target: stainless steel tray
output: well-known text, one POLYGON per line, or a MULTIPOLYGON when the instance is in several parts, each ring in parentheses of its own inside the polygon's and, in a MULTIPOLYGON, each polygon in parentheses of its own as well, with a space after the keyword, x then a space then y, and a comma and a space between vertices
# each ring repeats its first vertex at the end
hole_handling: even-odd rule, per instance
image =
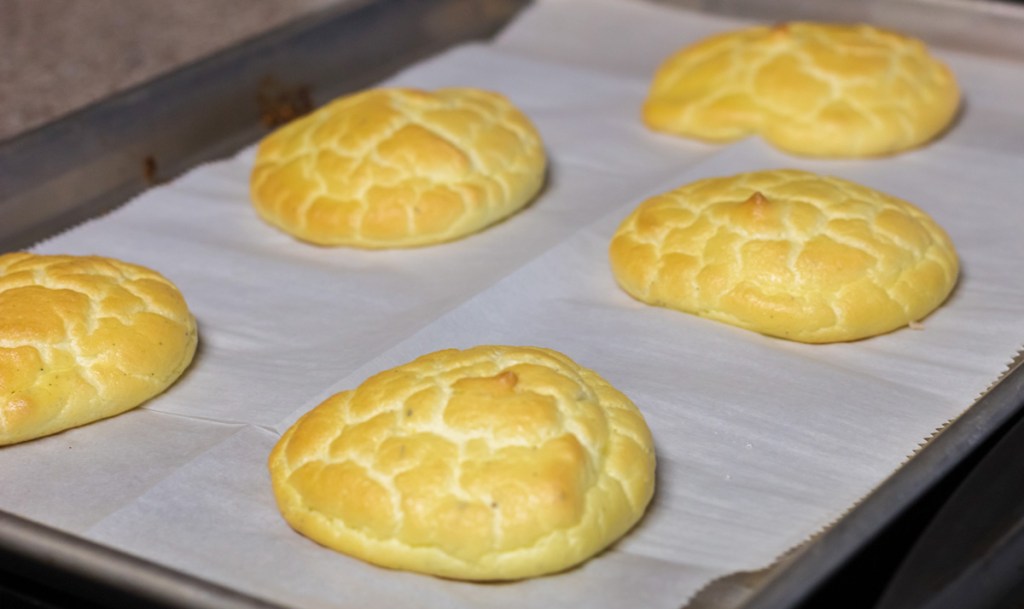
MULTIPOLYGON (((276 118, 367 85, 419 59, 458 43, 492 36, 529 2, 525 0, 358 0, 312 16, 0 144, 0 252, 22 248, 121 205, 131 197, 202 162, 225 156, 258 139, 276 118)), ((783 608, 795 606, 1019 410, 1024 402, 1024 372, 1018 361, 990 391, 835 525, 764 571, 740 574, 715 582, 693 600, 691 607, 783 608)), ((0 563, 34 565, 80 588, 103 586, 170 607, 271 607, 265 602, 0 511, 0 563)), ((857 19, 897 27, 940 44, 1018 58, 1024 57, 1024 40, 1013 34, 1024 24, 1024 13, 992 8, 987 3, 916 1, 824 3, 731 1, 705 2, 659 0, 718 13, 762 19, 829 18, 857 19)))

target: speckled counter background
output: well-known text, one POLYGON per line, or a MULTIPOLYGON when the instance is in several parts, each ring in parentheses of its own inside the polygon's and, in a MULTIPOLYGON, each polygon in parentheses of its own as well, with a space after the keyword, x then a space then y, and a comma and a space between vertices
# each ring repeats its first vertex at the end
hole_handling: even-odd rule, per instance
POLYGON ((0 141, 40 125, 124 89, 297 18, 347 0, 0 0, 0 141))

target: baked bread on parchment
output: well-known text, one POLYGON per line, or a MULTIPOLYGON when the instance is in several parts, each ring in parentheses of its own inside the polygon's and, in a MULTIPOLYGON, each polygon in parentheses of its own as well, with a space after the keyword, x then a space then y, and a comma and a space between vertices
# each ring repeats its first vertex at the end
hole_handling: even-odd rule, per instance
POLYGON ((0 446, 30 440, 118 414, 137 406, 165 390, 182 374, 193 358, 197 343, 196 323, 181 293, 170 281, 152 270, 117 260, 93 256, 48 256, 20 252, 0 255, 0 446))
POLYGON ((621 223, 610 244, 610 258, 613 274, 622 288, 638 300, 720 321, 768 335, 809 343, 849 341, 884 333, 920 321, 942 303, 954 287, 958 274, 958 257, 949 236, 934 220, 910 203, 847 180, 794 170, 771 170, 697 181, 644 202, 621 223))
POLYGON ((468 350, 441 350, 371 377, 354 390, 338 393, 307 413, 284 434, 268 458, 273 490, 284 518, 296 530, 323 545, 378 565, 465 580, 511 580, 557 572, 579 564, 613 543, 639 520, 653 494, 655 461, 652 437, 642 415, 630 400, 595 373, 552 350, 530 347, 480 346, 468 350))
POLYGON ((913 148, 933 139, 951 123, 958 109, 960 94, 956 79, 946 65, 931 55, 922 41, 871 26, 793 22, 770 26, 757 26, 712 36, 669 57, 656 72, 643 111, 644 122, 654 130, 715 142, 729 142, 757 133, 781 150, 812 157, 866 157, 890 154, 913 148))
POLYGON ((251 179, 251 198, 262 219, 304 241, 320 245, 371 248, 394 248, 428 245, 457 239, 478 231, 518 211, 533 199, 545 180, 546 156, 541 139, 531 122, 502 95, 473 88, 450 88, 429 92, 410 89, 388 88, 368 90, 341 98, 273 132, 260 143, 251 179))

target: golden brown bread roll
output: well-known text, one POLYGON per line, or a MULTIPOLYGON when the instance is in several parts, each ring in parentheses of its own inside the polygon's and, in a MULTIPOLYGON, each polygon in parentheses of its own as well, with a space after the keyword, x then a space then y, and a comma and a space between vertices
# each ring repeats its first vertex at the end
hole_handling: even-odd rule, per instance
POLYGON ((389 248, 425 245, 456 239, 480 230, 518 211, 537 194, 544 180, 546 158, 541 139, 529 120, 500 94, 470 88, 448 88, 431 93, 409 89, 374 89, 341 98, 271 134, 260 143, 251 181, 251 197, 257 211, 267 222, 301 239, 320 245, 342 245, 366 248, 389 248))
POLYGON ((378 565, 466 580, 501 580, 525 578, 563 570, 588 559, 620 537, 639 520, 653 494, 655 461, 651 435, 638 408, 600 377, 553 350, 526 347, 482 346, 469 349, 438 351, 369 378, 355 390, 338 393, 305 415, 284 434, 268 459, 274 492, 283 516, 296 530, 324 545, 378 565))
POLYGON ((808 156, 833 157, 862 157, 888 154, 918 146, 936 136, 952 122, 961 96, 953 73, 918 40, 866 25, 847 25, 795 22, 771 26, 758 26, 717 35, 682 50, 667 59, 657 71, 643 109, 643 120, 655 130, 717 142, 727 142, 757 133, 782 150, 808 156))
POLYGON ((795 170, 774 170, 701 180, 643 202, 620 226, 610 244, 610 259, 615 278, 628 293, 646 303, 672 308, 770 335, 810 343, 849 341, 887 332, 922 319, 943 302, 954 286, 958 273, 958 258, 948 235, 929 216, 907 202, 849 181, 795 170))
POLYGON ((160 393, 181 375, 192 359, 197 343, 196 325, 179 290, 165 278, 149 269, 107 258, 8 253, 0 256, 0 446, 40 437, 124 412, 160 393))

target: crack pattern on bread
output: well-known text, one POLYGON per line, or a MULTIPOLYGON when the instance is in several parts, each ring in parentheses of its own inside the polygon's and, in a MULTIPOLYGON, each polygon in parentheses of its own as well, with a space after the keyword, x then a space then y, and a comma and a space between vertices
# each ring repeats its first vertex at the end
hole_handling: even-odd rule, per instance
POLYGON ((948 297, 958 277, 958 258, 949 236, 928 215, 905 201, 846 180, 794 170, 772 170, 698 181, 645 201, 624 220, 611 241, 610 258, 614 276, 625 291, 643 302, 675 309, 782 338, 815 343, 854 340, 883 333, 920 321, 948 297))
POLYGON ((340 392, 305 415, 283 435, 268 460, 275 494, 284 518, 300 532, 322 544, 379 565, 460 579, 487 580, 524 578, 563 570, 583 561, 615 541, 639 520, 653 494, 655 460, 651 435, 638 408, 600 377, 559 353, 543 348, 483 346, 465 350, 442 350, 372 377, 353 391, 340 392))
POLYGON ((19 252, 0 255, 0 445, 21 442, 118 414, 141 404, 172 384, 191 362, 197 343, 196 323, 178 289, 165 278, 149 269, 108 258, 79 256, 45 256, 19 252))
POLYGON ((391 88, 370 90, 341 98, 321 109, 274 132, 260 143, 251 179, 251 197, 256 210, 266 221, 301 239, 317 244, 377 248, 421 246, 456 239, 480 230, 518 211, 536 195, 544 182, 546 159, 540 136, 525 115, 498 93, 469 88, 445 88, 432 92, 391 88))
POLYGON ((666 60, 656 72, 642 113, 646 125, 659 131, 716 142, 728 142, 757 133, 782 150, 801 155, 828 157, 861 157, 883 155, 914 148, 936 137, 953 121, 961 98, 954 75, 944 64, 932 56, 921 41, 867 25, 845 25, 796 22, 770 26, 760 26, 719 34, 678 52, 666 60))

